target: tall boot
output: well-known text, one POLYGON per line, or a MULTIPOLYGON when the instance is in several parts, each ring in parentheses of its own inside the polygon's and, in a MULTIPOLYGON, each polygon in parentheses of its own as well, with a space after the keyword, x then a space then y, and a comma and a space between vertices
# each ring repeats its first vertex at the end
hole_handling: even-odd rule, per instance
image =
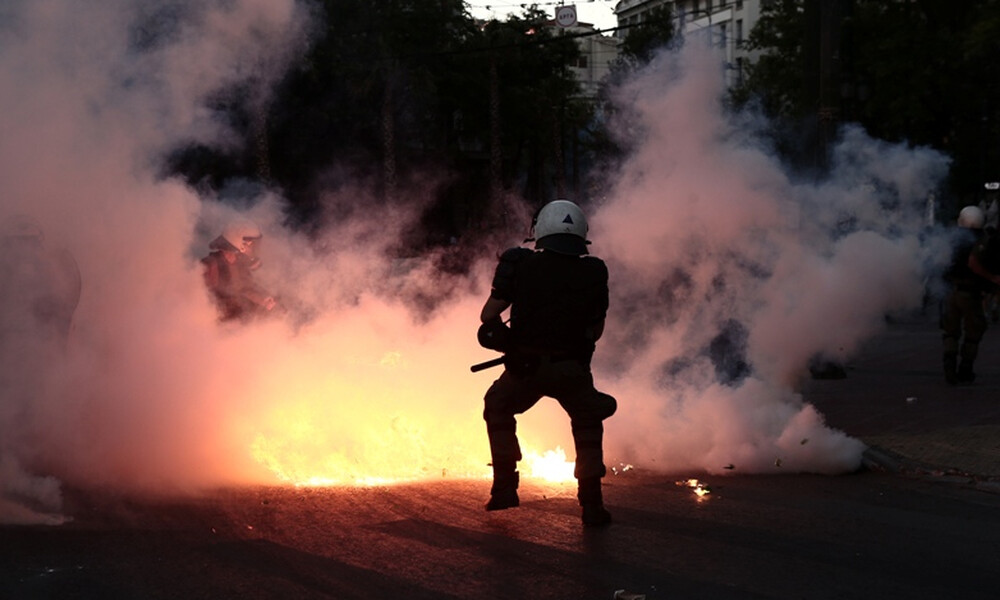
POLYGON ((612 522, 611 514, 604 508, 601 486, 601 481, 599 477, 586 477, 578 480, 578 499, 582 509, 582 522, 585 527, 599 527, 608 525, 612 522))
POLYGON ((973 370, 973 362, 968 360, 962 360, 959 365, 957 372, 957 382, 960 384, 969 384, 975 382, 976 376, 973 370))
POLYGON ((485 507, 487 511, 502 510, 519 506, 519 498, 517 492, 519 481, 519 474, 516 470, 516 463, 500 464, 495 463, 493 467, 494 471, 493 483, 491 489, 491 496, 485 507))
POLYGON ((943 356, 944 374, 946 383, 950 385, 955 385, 958 381, 957 363, 958 359, 956 352, 945 352, 943 356))
POLYGON ((957 382, 961 384, 973 383, 976 377, 973 369, 973 365, 978 353, 978 343, 964 342, 960 351, 960 360, 957 372, 957 382))

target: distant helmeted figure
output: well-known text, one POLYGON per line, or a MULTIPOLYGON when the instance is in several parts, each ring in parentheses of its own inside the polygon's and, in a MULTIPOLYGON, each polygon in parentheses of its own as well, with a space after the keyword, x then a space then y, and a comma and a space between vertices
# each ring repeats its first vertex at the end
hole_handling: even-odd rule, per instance
POLYGON ((254 223, 240 222, 231 225, 209 244, 210 254, 202 259, 205 284, 212 293, 218 307, 220 320, 224 321, 248 319, 271 312, 276 306, 276 299, 255 281, 254 273, 262 264, 256 254, 262 235, 260 230, 254 223))
POLYGON ((959 214, 951 264, 943 276, 950 288, 941 303, 940 320, 943 342, 943 358, 945 379, 948 384, 971 383, 977 378, 973 369, 980 343, 987 328, 987 321, 984 306, 985 296, 1000 284, 1000 275, 996 269, 993 246, 996 242, 984 232, 985 216, 979 206, 966 206, 959 214))

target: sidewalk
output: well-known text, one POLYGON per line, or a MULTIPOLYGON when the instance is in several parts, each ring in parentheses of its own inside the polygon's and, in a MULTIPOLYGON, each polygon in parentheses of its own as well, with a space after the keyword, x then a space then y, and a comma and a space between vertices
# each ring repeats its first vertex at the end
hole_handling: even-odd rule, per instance
POLYGON ((847 378, 837 380, 810 380, 804 385, 803 396, 826 416, 828 424, 864 441, 869 447, 864 456, 866 467, 897 472, 950 478, 1000 492, 1000 325, 992 325, 981 344, 976 366, 977 380, 973 385, 949 386, 944 380, 941 359, 941 341, 934 309, 887 323, 886 330, 867 343, 847 365, 847 378))

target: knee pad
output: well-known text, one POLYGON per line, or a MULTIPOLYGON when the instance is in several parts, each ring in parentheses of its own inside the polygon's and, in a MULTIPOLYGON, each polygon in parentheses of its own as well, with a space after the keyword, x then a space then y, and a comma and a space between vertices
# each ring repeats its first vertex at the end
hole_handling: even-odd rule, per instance
POLYGON ((617 402, 615 398, 605 393, 598 392, 597 401, 595 404, 596 412, 601 420, 607 419, 615 413, 617 409, 617 402))

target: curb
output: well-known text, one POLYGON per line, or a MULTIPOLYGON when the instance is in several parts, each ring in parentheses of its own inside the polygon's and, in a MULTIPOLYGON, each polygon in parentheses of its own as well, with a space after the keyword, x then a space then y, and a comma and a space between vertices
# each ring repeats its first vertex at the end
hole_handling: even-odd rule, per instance
POLYGON ((1000 494, 1000 478, 964 472, 958 469, 933 465, 912 459, 888 449, 877 446, 868 446, 862 454, 862 468, 871 471, 877 471, 915 477, 932 479, 939 482, 959 484, 988 492, 1000 494))

